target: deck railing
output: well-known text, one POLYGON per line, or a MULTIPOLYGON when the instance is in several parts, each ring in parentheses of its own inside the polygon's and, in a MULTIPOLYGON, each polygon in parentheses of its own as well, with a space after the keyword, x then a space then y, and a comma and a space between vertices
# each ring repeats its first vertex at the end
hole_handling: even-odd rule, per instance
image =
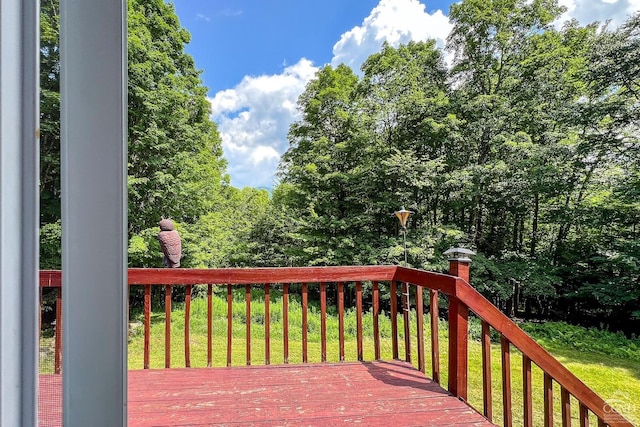
MULTIPOLYGON (((379 284, 388 284, 392 296, 390 300, 392 358, 399 359, 398 314, 401 309, 404 329, 404 360, 412 362, 411 332, 415 330, 418 369, 425 374, 424 289, 429 292, 431 336, 431 378, 439 384, 441 379, 438 327, 439 323, 438 300, 442 294, 448 299, 448 389, 455 396, 466 401, 468 392, 468 321, 470 311, 481 320, 482 382, 483 406, 477 409, 492 422, 494 402, 491 385, 491 329, 497 331, 501 338, 503 426, 513 426, 513 417, 510 356, 512 346, 522 353, 523 411, 525 426, 533 426, 532 364, 537 366, 544 372, 544 427, 554 426, 553 382, 560 385, 561 419, 563 426, 571 426, 571 401, 577 401, 580 426, 588 426, 590 412, 597 417, 598 426, 628 426, 632 425, 479 293, 468 282, 468 268, 453 259, 450 272, 462 277, 393 266, 227 269, 128 269, 128 286, 142 286, 144 290, 144 369, 150 366, 151 299, 152 286, 163 286, 165 294, 165 368, 171 367, 171 298, 173 286, 185 286, 184 353, 185 366, 190 367, 190 326, 192 286, 205 284, 207 289, 207 365, 212 366, 213 317, 212 296, 214 286, 226 287, 227 303, 227 330, 226 363, 230 367, 232 359, 232 328, 233 286, 245 286, 246 319, 251 319, 251 286, 264 286, 265 300, 264 333, 265 364, 271 364, 270 290, 278 286, 282 291, 283 363, 289 363, 289 328, 288 309, 290 284, 301 284, 302 326, 302 363, 308 363, 308 295, 310 287, 317 287, 320 296, 321 338, 321 362, 327 361, 327 284, 335 284, 337 290, 336 301, 339 324, 339 361, 345 361, 345 286, 354 286, 357 323, 357 360, 364 361, 363 340, 363 307, 362 284, 368 282, 372 284, 371 302, 373 326, 374 359, 381 358, 379 323, 380 303, 379 284), (410 306, 415 307, 416 327, 411 329, 410 306)), ((62 347, 62 283, 60 271, 41 271, 40 288, 56 288, 55 359, 55 373, 61 373, 62 347)), ((251 322, 246 320, 246 364, 251 365, 251 322)))

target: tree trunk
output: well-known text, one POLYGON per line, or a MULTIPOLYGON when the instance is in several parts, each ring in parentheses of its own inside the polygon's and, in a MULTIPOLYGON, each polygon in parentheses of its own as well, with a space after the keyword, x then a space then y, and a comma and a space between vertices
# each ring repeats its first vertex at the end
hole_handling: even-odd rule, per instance
POLYGON ((515 214, 513 223, 512 244, 512 249, 513 251, 517 251, 518 247, 519 235, 518 230, 519 232, 519 225, 520 223, 518 214, 515 214))
POLYGON ((536 254, 537 239, 538 227, 539 205, 539 195, 537 192, 534 196, 534 208, 532 226, 532 228, 530 254, 531 257, 534 258, 536 254))
POLYGON ((526 318, 529 319, 532 317, 532 310, 531 297, 526 297, 525 300, 524 305, 525 303, 525 313, 524 313, 526 318))
POLYGON ((518 290, 517 283, 514 282, 512 290, 512 296, 510 300, 511 301, 510 305, 511 305, 508 315, 511 317, 514 317, 516 312, 517 312, 517 294, 518 290))

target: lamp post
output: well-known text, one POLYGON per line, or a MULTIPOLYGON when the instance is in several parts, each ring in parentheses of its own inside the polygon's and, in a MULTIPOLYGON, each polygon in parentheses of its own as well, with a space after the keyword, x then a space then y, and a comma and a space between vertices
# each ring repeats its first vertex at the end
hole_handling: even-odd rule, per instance
MULTIPOLYGON (((406 361, 410 363, 411 361, 410 343, 409 332, 409 322, 410 296, 409 285, 405 281, 402 292, 403 298, 403 312, 405 343, 405 349, 406 361)), ((394 212, 399 221, 403 231, 404 266, 408 267, 407 256, 406 239, 407 229, 406 225, 409 218, 413 212, 409 211, 402 207, 401 210, 394 212)))

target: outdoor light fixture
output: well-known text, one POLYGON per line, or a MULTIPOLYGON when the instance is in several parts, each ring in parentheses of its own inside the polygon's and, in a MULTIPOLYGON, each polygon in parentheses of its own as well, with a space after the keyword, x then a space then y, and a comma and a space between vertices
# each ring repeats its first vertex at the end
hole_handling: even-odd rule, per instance
POLYGON ((406 210, 403 206, 400 210, 395 212, 395 214, 398 219, 403 230, 403 237, 404 259, 404 266, 406 267, 408 266, 407 262, 407 258, 406 239, 407 229, 406 225, 409 218, 413 213, 413 212, 406 210))
POLYGON ((402 227, 406 234, 406 226, 408 219, 413 212, 406 210, 403 206, 399 211, 395 212, 395 214, 399 220, 402 227))
POLYGON ((468 249, 464 248, 452 248, 444 252, 444 254, 449 256, 448 260, 455 260, 471 262, 470 256, 476 255, 476 253, 468 249))

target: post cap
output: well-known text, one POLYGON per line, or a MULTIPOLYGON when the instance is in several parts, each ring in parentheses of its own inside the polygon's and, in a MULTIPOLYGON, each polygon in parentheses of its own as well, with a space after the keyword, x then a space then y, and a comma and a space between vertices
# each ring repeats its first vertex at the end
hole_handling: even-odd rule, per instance
POLYGON ((471 260, 470 256, 476 255, 476 253, 468 249, 464 248, 451 248, 444 252, 444 254, 450 256, 447 258, 451 261, 452 260, 465 261, 470 262, 471 260))

